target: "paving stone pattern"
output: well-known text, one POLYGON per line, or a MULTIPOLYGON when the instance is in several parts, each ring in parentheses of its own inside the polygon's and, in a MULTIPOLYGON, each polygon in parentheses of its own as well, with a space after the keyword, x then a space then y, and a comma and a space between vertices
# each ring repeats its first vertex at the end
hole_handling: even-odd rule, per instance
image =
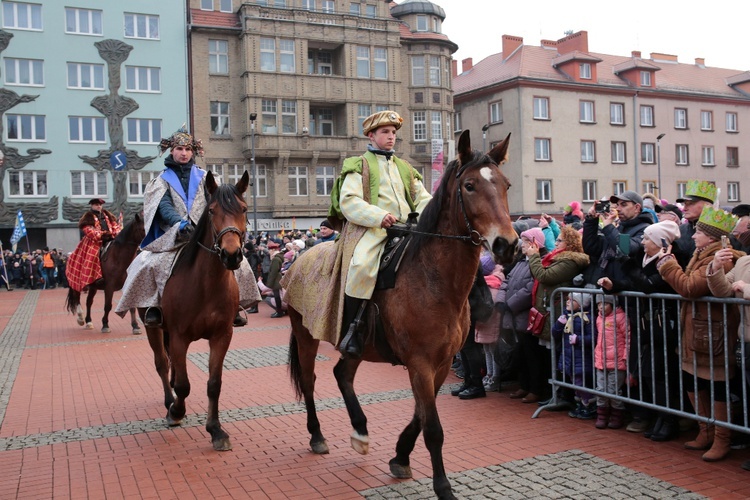
POLYGON ((10 398, 13 386, 24 350, 32 317, 39 295, 39 291, 31 291, 26 294, 0 336, 0 425, 2 425, 10 398))
MULTIPOLYGON (((287 364, 288 356, 288 346, 271 346, 247 349, 228 350, 224 360, 224 370, 241 370, 273 366, 281 366, 287 364)), ((208 373, 209 352, 201 353, 188 353, 187 358, 202 370, 208 373)), ((326 356, 316 355, 316 361, 326 361, 330 359, 326 356)))

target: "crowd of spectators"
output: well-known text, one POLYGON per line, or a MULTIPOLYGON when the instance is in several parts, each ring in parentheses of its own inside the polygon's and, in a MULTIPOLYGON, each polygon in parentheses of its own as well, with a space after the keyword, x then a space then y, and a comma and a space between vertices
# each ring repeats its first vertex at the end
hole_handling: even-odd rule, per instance
POLYGON ((0 271, 0 282, 8 290, 19 288, 32 289, 53 289, 57 287, 68 287, 65 273, 68 256, 61 249, 44 247, 44 249, 37 249, 32 252, 19 252, 15 253, 11 250, 5 250, 2 263, 3 267, 0 271))

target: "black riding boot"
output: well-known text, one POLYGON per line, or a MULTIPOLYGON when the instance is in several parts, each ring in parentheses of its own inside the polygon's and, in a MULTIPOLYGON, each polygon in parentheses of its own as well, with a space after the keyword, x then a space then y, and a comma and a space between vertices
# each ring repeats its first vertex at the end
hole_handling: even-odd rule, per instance
POLYGON ((152 306, 147 309, 144 316, 144 325, 148 327, 158 327, 162 326, 162 312, 160 307, 156 306, 152 306))
POLYGON ((362 354, 363 349, 365 329, 364 314, 368 300, 356 298, 345 295, 344 310, 342 325, 342 331, 347 330, 339 345, 338 349, 342 354, 349 355, 355 358, 360 358, 362 354))

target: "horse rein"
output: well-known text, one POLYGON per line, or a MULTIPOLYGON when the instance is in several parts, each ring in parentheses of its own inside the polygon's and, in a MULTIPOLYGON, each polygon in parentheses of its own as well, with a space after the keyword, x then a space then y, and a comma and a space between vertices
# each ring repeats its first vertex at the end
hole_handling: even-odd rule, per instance
POLYGON ((211 227, 214 237, 214 242, 211 248, 205 246, 200 241, 196 241, 201 248, 209 252, 218 256, 220 255, 221 249, 219 243, 224 234, 230 233, 234 233, 238 235, 242 243, 244 240, 245 232, 234 226, 228 226, 217 232, 217 231, 213 223, 212 214, 208 217, 210 218, 211 227))

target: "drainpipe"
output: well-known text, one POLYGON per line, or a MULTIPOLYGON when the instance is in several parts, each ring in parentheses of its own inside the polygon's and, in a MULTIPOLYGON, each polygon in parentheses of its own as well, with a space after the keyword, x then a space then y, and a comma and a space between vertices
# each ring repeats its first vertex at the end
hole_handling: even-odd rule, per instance
POLYGON ((633 97, 633 124, 634 146, 634 153, 635 181, 635 189, 632 190, 639 193, 641 190, 639 186, 639 155, 638 132, 639 115, 638 110, 638 92, 636 91, 633 97))

